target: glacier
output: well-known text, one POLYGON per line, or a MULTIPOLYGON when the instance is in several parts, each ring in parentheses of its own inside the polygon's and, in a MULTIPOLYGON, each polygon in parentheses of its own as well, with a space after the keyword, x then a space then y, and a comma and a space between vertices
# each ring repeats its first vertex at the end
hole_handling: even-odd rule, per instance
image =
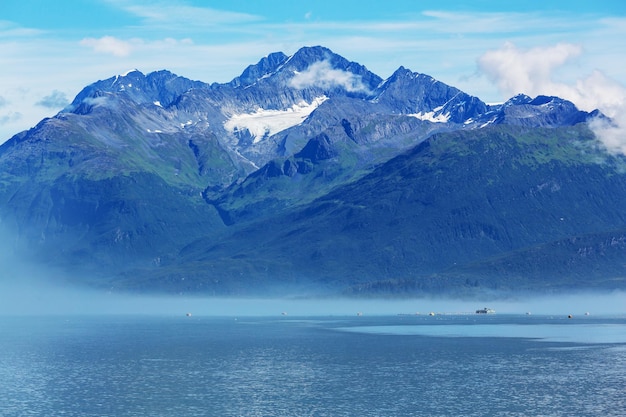
POLYGON ((227 131, 234 132, 247 130, 253 138, 253 143, 259 143, 263 138, 268 137, 294 126, 301 124, 318 106, 328 99, 325 95, 314 98, 310 103, 302 101, 285 110, 268 110, 260 108, 253 113, 234 114, 224 123, 224 127, 227 131))

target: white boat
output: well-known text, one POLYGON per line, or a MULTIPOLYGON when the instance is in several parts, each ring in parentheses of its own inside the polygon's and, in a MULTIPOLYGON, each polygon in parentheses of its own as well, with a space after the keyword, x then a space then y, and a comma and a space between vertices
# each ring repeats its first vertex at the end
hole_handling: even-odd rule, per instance
POLYGON ((477 310, 476 309, 476 314, 494 314, 495 312, 495 310, 485 307, 485 308, 477 310))

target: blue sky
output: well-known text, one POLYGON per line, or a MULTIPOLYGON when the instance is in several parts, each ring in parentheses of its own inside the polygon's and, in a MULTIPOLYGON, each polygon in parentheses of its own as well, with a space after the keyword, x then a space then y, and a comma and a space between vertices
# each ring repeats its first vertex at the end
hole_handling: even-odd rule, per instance
POLYGON ((240 74, 246 66, 275 51, 291 54, 302 46, 323 45, 350 60, 357 61, 385 79, 400 66, 432 76, 489 102, 503 101, 516 93, 561 95, 587 110, 598 107, 611 114, 624 106, 626 78, 626 1, 464 1, 424 2, 413 0, 375 1, 322 1, 298 2, 283 0, 248 1, 154 0, 3 0, 0 4, 0 142, 58 112, 86 85, 136 68, 145 73, 165 68, 188 78, 209 82, 226 82, 240 74))

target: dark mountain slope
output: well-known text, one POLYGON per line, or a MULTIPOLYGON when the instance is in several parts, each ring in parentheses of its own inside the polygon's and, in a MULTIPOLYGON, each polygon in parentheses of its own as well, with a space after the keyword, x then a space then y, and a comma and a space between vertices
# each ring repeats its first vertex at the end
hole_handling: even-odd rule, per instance
POLYGON ((555 292, 563 291, 621 289, 626 285, 626 231, 623 227, 603 232, 579 235, 515 251, 474 263, 452 268, 440 274, 439 278, 453 278, 458 282, 471 282, 473 286, 483 282, 491 282, 492 289, 513 292, 522 290, 534 292, 540 291, 555 292))
POLYGON ((76 269, 106 266, 108 275, 115 270, 133 265, 138 266, 158 265, 162 259, 174 256, 178 248, 192 236, 204 236, 212 230, 219 230, 223 227, 215 212, 208 206, 194 202, 153 174, 133 172, 129 174, 94 180, 62 177, 49 184, 25 184, 9 197, 8 207, 27 207, 12 216, 22 240, 36 243, 29 246, 30 251, 43 262, 76 269))
MULTIPOLYGON (((551 129, 532 129, 501 126, 470 132, 459 131, 432 137, 408 153, 391 160, 360 180, 340 188, 294 213, 248 225, 227 238, 216 242, 200 241, 183 251, 182 264, 165 267, 160 273, 185 274, 188 268, 219 271, 219 283, 212 284, 210 279, 197 284, 218 291, 230 291, 237 274, 244 273, 243 287, 251 291, 258 288, 287 289, 297 285, 310 285, 320 291, 383 291, 375 282, 384 282, 384 291, 455 291, 471 282, 472 290, 498 288, 498 268, 486 260, 518 252, 517 273, 521 277, 531 267, 523 267, 524 261, 540 272, 551 260, 550 243, 626 226, 626 178, 623 172, 624 162, 596 152, 593 136, 583 125, 551 129), (481 262, 472 274, 462 267, 481 262), (535 252, 544 250, 546 255, 538 256, 535 252), (451 267, 464 273, 451 273, 451 267)), ((555 275, 555 266, 546 268, 546 275, 534 274, 517 282, 513 278, 506 288, 529 288, 528 278, 538 287, 565 287, 568 281, 567 270, 555 275)), ((588 268, 603 268, 598 259, 579 258, 580 263, 589 262, 588 268)), ((574 258, 579 248, 572 246, 561 255, 574 258)), ((611 286, 606 282, 597 286, 611 286)))

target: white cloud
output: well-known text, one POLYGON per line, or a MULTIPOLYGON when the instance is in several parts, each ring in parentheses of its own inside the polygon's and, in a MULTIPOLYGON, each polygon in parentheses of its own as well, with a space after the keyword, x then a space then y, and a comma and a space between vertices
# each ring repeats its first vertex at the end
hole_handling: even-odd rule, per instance
POLYGON ((332 68, 330 62, 326 61, 319 61, 310 65, 305 71, 297 73, 294 76, 289 82, 290 86, 298 89, 314 86, 327 89, 334 87, 341 87, 350 92, 369 92, 368 88, 363 83, 361 77, 350 72, 332 68))
POLYGON ((589 126, 596 136, 609 152, 626 155, 626 119, 622 114, 619 117, 610 121, 603 119, 597 118, 589 122, 589 126))
POLYGON ((548 47, 537 47, 525 50, 517 48, 514 44, 507 42, 500 49, 487 51, 478 60, 479 67, 491 80, 495 82, 500 90, 508 96, 523 93, 533 96, 540 94, 548 94, 547 90, 555 91, 569 88, 552 80, 552 75, 554 71, 568 61, 580 55, 582 51, 581 46, 570 44, 559 44, 548 47))
POLYGON ((98 39, 94 38, 85 38, 79 42, 81 45, 93 48, 97 52, 109 54, 120 57, 125 57, 129 55, 133 49, 132 44, 126 41, 121 40, 111 36, 104 36, 98 39))
POLYGON ((597 109, 613 120, 597 119, 589 124, 597 137, 609 151, 626 154, 626 88, 618 82, 606 76, 603 72, 596 70, 589 75, 570 84, 555 80, 555 73, 568 62, 582 54, 582 47, 570 44, 559 44, 548 47, 539 47, 528 49, 520 49, 511 43, 506 43, 502 48, 486 52, 478 60, 479 68, 497 85, 501 92, 510 97, 520 92, 530 96, 545 95, 554 95, 572 101, 582 110, 591 111, 597 109))
POLYGON ((84 103, 91 106, 106 106, 108 102, 108 98, 105 94, 105 96, 93 97, 87 97, 81 101, 84 103))

